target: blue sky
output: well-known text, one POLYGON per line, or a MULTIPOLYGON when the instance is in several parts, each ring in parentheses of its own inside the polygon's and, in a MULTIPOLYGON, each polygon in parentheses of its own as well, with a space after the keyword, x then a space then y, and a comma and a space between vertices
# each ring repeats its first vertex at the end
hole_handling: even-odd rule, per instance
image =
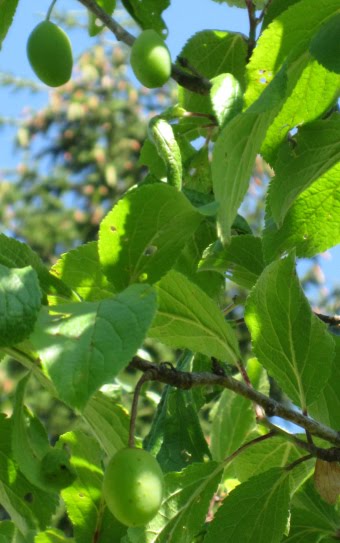
MULTIPOLYGON (((221 4, 208 0, 171 0, 171 6, 164 14, 164 18, 169 28, 168 45, 173 57, 179 53, 184 44, 191 35, 200 30, 207 29, 213 29, 237 31, 247 34, 248 30, 248 22, 246 9, 230 8, 225 4, 221 4)), ((26 57, 26 41, 31 31, 44 17, 51 0, 20 0, 14 23, 11 28, 0 53, 0 72, 8 72, 20 78, 35 79, 26 57)), ((10 92, 8 88, 0 88, 0 116, 5 117, 9 116, 19 118, 26 106, 37 108, 47 103, 49 90, 46 86, 41 93, 35 94, 28 92, 10 92)), ((331 286, 340 286, 340 275, 338 271, 340 264, 340 251, 339 247, 330 251, 326 258, 321 259, 322 268, 326 278, 326 285, 331 286)), ((13 154, 13 130, 0 129, 0 140, 1 158, 0 169, 14 166, 19 157, 13 154)), ((75 56, 79 55, 82 51, 90 46, 91 40, 84 31, 79 30, 71 34, 72 43, 75 56)), ((85 10, 82 5, 75 0, 58 0, 57 5, 58 10, 66 9, 81 13, 85 10)), ((298 265, 300 270, 305 269, 306 264, 302 262, 298 265)))

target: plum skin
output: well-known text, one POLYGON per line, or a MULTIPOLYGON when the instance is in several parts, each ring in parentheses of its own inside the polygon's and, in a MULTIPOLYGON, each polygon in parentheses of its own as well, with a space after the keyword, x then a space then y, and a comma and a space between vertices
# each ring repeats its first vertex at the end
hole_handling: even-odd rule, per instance
POLYGON ((110 461, 105 471, 103 485, 103 493, 107 506, 114 516, 123 524, 130 527, 142 526, 148 523, 157 513, 159 509, 163 498, 164 490, 164 483, 162 471, 156 459, 148 452, 142 449, 136 448, 124 448, 117 452, 110 461))
POLYGON ((163 40, 156 31, 150 29, 142 32, 136 39, 131 50, 130 62, 133 71, 138 80, 145 86, 149 88, 155 88, 163 86, 168 80, 171 74, 171 57, 168 49, 163 40))
POLYGON ((52 87, 57 87, 63 85, 70 79, 73 65, 72 50, 71 44, 67 34, 59 27, 50 21, 46 20, 36 26, 31 33, 28 39, 27 46, 27 55, 32 68, 38 78, 46 84, 52 87))

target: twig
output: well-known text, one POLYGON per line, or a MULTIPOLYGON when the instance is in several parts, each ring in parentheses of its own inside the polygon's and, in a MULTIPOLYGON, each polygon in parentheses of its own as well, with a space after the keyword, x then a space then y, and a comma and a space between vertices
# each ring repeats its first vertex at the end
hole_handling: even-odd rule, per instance
POLYGON ((153 376, 153 370, 151 369, 144 373, 137 383, 134 392, 133 400, 131 409, 130 422, 129 433, 128 446, 134 449, 135 443, 135 426, 137 415, 138 402, 141 389, 144 383, 149 380, 152 380, 153 376))
POLYGON ((308 454, 296 460, 290 464, 286 466, 285 467, 284 469, 288 471, 289 471, 293 470, 296 466, 304 462, 309 460, 309 459, 313 458, 313 456, 312 454, 308 454))
POLYGON ((228 375, 218 375, 208 372, 194 373, 170 370, 165 366, 150 363, 136 356, 133 359, 130 366, 145 372, 151 369, 153 374, 151 379, 171 385, 181 389, 189 389, 193 387, 206 385, 215 386, 217 385, 230 390, 254 402, 262 407, 268 417, 277 416, 293 423, 307 430, 313 435, 317 436, 335 445, 340 446, 340 433, 318 422, 313 419, 285 406, 284 405, 239 381, 228 375))
MULTIPOLYGON (((79 0, 79 2, 92 12, 116 37, 118 41, 121 41, 131 47, 133 44, 136 38, 120 25, 116 20, 111 17, 93 0, 79 0)), ((212 86, 210 80, 203 77, 189 74, 177 66, 173 64, 171 76, 175 80, 182 86, 191 91, 203 95, 208 95, 212 86)))
POLYGON ((256 44, 256 30, 258 22, 255 14, 256 10, 255 3, 254 5, 253 0, 245 0, 246 6, 248 11, 249 25, 248 49, 248 53, 247 57, 249 61, 256 44))
POLYGON ((262 21, 269 7, 272 2, 272 0, 268 0, 268 1, 264 7, 262 11, 257 19, 257 23, 263 22, 262 21))
POLYGON ((319 313, 315 313, 317 312, 313 313, 322 321, 332 326, 340 326, 340 316, 336 315, 332 316, 326 315, 319 313))

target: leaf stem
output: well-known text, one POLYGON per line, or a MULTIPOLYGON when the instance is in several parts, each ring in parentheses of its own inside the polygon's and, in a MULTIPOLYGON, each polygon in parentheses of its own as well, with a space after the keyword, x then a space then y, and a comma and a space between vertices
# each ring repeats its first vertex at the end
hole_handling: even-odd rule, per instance
POLYGON ((128 445, 131 449, 135 447, 135 427, 137 415, 138 404, 139 396, 143 385, 147 380, 152 380, 153 374, 152 370, 147 370, 141 377, 137 383, 134 392, 132 405, 131 410, 130 421, 129 434, 128 445))

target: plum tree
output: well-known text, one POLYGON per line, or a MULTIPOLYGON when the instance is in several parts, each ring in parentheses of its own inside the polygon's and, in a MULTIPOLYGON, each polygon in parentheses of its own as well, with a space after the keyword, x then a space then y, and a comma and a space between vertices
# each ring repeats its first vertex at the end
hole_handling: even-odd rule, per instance
POLYGON ((70 41, 66 33, 60 27, 48 20, 45 20, 36 26, 30 35, 27 44, 27 55, 32 68, 40 80, 52 87, 57 87, 63 85, 70 79, 73 65, 72 50, 70 41))
POLYGON ((103 486, 103 492, 108 507, 115 517, 122 523, 130 527, 143 525, 149 522, 157 513, 161 504, 163 496, 163 473, 156 459, 148 452, 142 449, 134 448, 124 448, 117 452, 110 461, 105 472, 103 486))
POLYGON ((168 48, 162 39, 156 31, 150 29, 143 31, 135 41, 132 47, 130 61, 134 73, 139 81, 145 86, 149 88, 154 88, 161 87, 169 78, 171 74, 171 57, 168 48))

